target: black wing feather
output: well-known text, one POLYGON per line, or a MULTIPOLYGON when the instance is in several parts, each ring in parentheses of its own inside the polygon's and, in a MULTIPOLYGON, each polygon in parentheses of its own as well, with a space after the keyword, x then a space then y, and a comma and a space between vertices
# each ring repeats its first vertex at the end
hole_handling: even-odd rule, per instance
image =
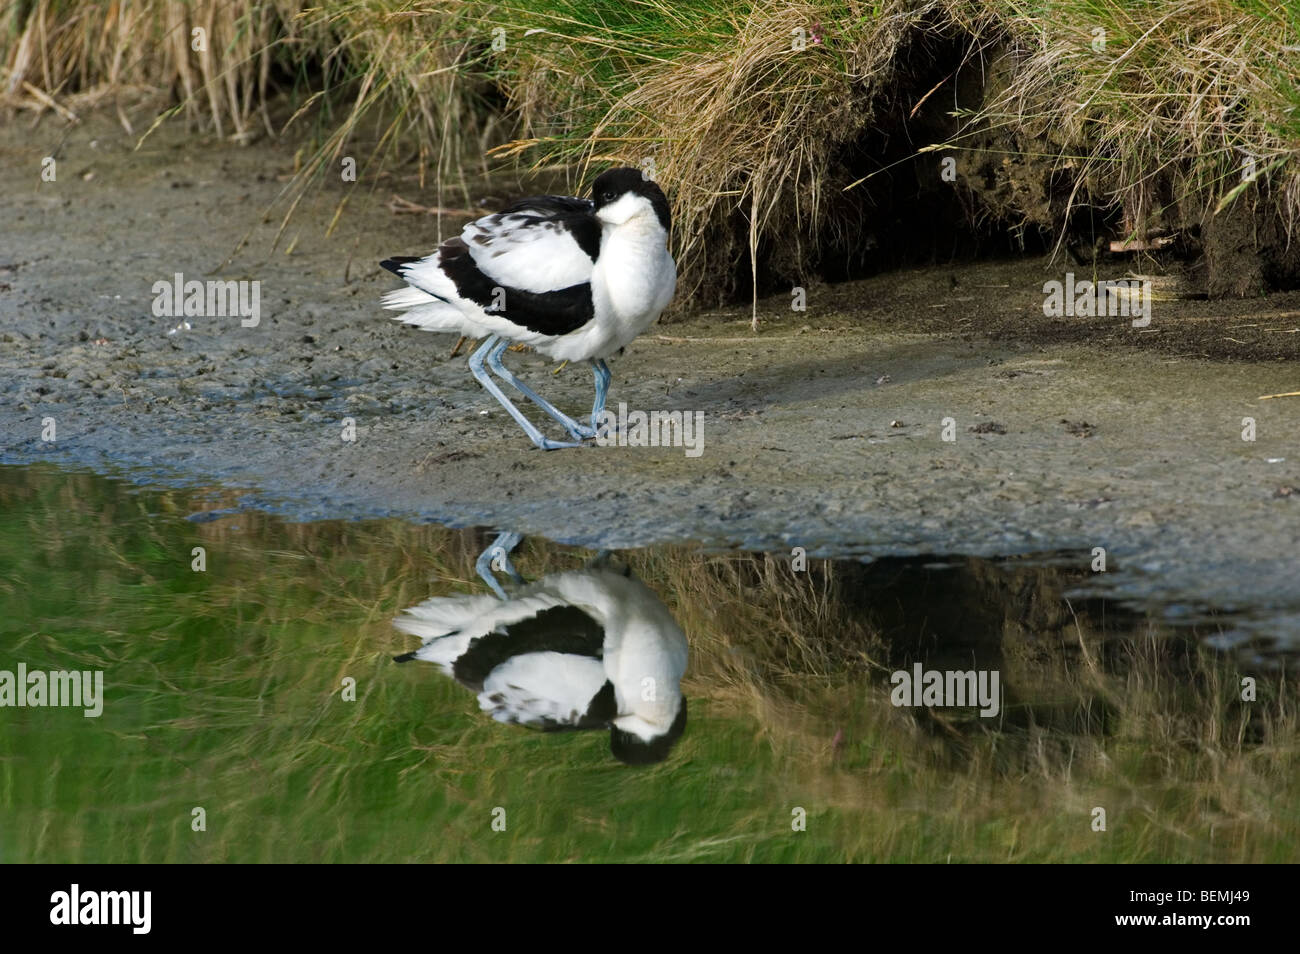
POLYGON ((380 266, 401 277, 401 268, 406 265, 421 260, 416 256, 394 256, 380 262, 380 266))

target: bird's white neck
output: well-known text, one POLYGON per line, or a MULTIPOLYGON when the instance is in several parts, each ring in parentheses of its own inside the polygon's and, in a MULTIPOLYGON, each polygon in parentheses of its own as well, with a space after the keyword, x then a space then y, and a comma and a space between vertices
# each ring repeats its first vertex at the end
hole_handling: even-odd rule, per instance
POLYGON ((604 227, 599 257, 593 272, 593 283, 601 289, 614 313, 623 319, 634 320, 650 310, 658 311, 655 307, 662 296, 664 282, 675 282, 675 272, 666 248, 666 232, 652 214, 635 218, 619 225, 604 227))

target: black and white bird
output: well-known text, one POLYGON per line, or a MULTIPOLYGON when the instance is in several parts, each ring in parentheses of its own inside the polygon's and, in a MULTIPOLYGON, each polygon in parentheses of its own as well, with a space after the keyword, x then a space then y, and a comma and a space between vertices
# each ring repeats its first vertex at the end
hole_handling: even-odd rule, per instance
POLYGON ((477 219, 427 258, 393 257, 380 264, 405 280, 409 286, 384 295, 383 307, 404 312, 399 320, 430 330, 486 339, 469 360, 475 378, 499 401, 540 449, 580 446, 584 439, 595 437, 611 377, 605 359, 618 352, 647 329, 669 304, 676 287, 676 267, 667 245, 671 221, 669 203, 661 188, 636 169, 621 167, 604 172, 593 182, 591 199, 548 195, 523 199, 500 212, 477 219), (502 354, 515 341, 560 361, 590 361, 595 377, 595 395, 590 426, 572 419, 522 383, 502 364, 502 354), (572 442, 552 441, 524 416, 489 376, 488 368, 564 427, 572 442))
POLYGON ((429 661, 478 694, 479 707, 498 721, 549 731, 610 728, 612 755, 628 764, 647 764, 664 760, 685 729, 687 706, 679 685, 687 664, 687 639, 661 600, 642 582, 599 561, 585 569, 552 574, 528 585, 506 602, 487 594, 432 598, 410 609, 393 623, 398 629, 424 639, 421 648, 396 658, 399 663, 414 659, 429 661))

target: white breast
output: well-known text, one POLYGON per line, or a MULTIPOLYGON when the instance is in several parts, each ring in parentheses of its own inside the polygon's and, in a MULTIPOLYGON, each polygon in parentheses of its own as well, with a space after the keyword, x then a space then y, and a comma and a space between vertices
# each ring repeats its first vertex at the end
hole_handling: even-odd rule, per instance
POLYGON ((661 600, 640 580, 605 570, 588 570, 555 577, 556 589, 568 603, 580 606, 601 622, 606 632, 603 663, 605 674, 613 684, 620 715, 636 714, 651 722, 667 725, 675 714, 680 696, 680 683, 687 665, 688 652, 686 636, 661 600))
POLYGON ((590 278, 595 319, 581 331, 537 348, 556 359, 574 361, 613 355, 643 333, 660 315, 673 297, 677 275, 674 261, 666 248, 664 231, 655 221, 652 227, 632 223, 606 230, 602 240, 601 251, 590 278))

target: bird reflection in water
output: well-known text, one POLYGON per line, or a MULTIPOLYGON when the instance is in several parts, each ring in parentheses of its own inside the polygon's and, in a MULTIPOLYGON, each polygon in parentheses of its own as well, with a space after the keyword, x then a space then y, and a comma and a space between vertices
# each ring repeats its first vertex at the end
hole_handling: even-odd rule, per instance
POLYGON ((546 731, 610 729, 612 755, 630 765, 664 761, 685 729, 687 706, 679 685, 687 663, 687 639, 662 600, 627 568, 616 564, 603 552, 583 569, 554 573, 526 584, 508 557, 523 537, 503 532, 480 556, 475 567, 495 594, 468 594, 432 598, 407 610, 393 622, 398 629, 423 639, 421 647, 394 659, 430 661, 477 694, 480 707, 498 721, 546 731), (492 572, 497 567, 515 583, 508 596, 492 572))

